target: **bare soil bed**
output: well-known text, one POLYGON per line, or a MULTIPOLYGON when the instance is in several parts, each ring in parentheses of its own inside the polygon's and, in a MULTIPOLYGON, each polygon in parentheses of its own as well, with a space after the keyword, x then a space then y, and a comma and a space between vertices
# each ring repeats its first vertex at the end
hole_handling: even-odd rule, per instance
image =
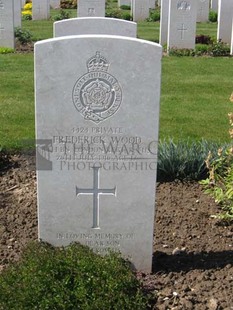
MULTIPOLYGON (((154 295, 153 309, 163 310, 168 309, 180 309, 215 310, 219 309, 228 310, 233 310, 233 226, 226 226, 210 216, 220 211, 218 207, 210 197, 203 193, 202 187, 197 183, 184 183, 178 182, 162 183, 157 185, 157 196, 154 241, 153 274, 144 274, 138 273, 138 277, 143 281, 145 291, 154 295)), ((35 159, 33 155, 29 156, 15 155, 10 157, 10 164, 6 159, 6 165, 0 172, 0 269, 6 268, 9 262, 18 260, 25 245, 31 240, 37 240, 36 182, 35 159)))

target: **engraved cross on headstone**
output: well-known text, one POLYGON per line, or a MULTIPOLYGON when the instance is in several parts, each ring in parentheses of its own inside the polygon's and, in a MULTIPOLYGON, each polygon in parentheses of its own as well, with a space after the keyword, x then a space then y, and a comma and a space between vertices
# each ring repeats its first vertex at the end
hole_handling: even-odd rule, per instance
POLYGON ((184 23, 182 23, 182 25, 180 29, 179 28, 176 30, 181 31, 181 40, 185 39, 184 38, 184 31, 187 31, 187 28, 184 27, 184 23))
POLYGON ((5 29, 1 24, 0 22, 0 40, 2 37, 2 31, 6 30, 5 29))
POLYGON ((93 188, 78 188, 76 185, 76 196, 84 194, 85 195, 93 195, 93 226, 92 228, 98 229, 100 228, 99 223, 99 196, 102 195, 112 195, 116 196, 116 187, 112 189, 103 189, 99 188, 99 178, 100 174, 99 171, 100 167, 93 167, 93 188))

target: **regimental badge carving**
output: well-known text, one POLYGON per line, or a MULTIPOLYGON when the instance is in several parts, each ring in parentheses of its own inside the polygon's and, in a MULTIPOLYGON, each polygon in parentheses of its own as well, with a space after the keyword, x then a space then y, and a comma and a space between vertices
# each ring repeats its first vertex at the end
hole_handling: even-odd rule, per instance
POLYGON ((73 102, 76 108, 81 114, 85 120, 89 120, 94 122, 98 124, 103 121, 115 114, 119 108, 121 104, 122 98, 122 91, 117 79, 108 73, 109 68, 109 64, 105 57, 104 57, 97 51, 95 56, 91 57, 87 62, 87 66, 88 72, 78 79, 74 86, 72 96, 73 102))
POLYGON ((182 1, 178 2, 177 6, 177 10, 190 10, 191 9, 191 5, 186 1, 182 1))

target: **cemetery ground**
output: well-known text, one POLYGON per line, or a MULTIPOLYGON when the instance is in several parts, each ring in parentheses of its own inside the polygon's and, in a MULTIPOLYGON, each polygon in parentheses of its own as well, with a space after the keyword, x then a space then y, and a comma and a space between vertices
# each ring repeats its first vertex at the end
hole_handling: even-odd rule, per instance
MULTIPOLYGON (((233 227, 212 217, 220 212, 219 206, 208 195, 204 194, 203 188, 197 182, 176 181, 157 184, 156 210, 154 238, 153 274, 136 274, 142 282, 145 294, 151 294, 151 304, 154 309, 194 309, 233 310, 233 227)), ((17 54, 0 55, 0 113, 1 117, 0 146, 7 154, 0 171, 0 269, 6 268, 9 263, 19 259, 25 246, 29 241, 37 239, 36 182, 34 151, 24 151, 25 142, 30 149, 34 136, 33 54, 30 50, 25 53, 21 49, 17 54)), ((227 113, 232 111, 232 104, 228 99, 232 91, 232 79, 233 73, 232 58, 192 57, 163 57, 160 129, 161 140, 171 137, 176 141, 183 140, 199 140, 204 139, 220 143, 229 142, 227 113)), ((52 37, 52 21, 37 22, 25 21, 23 26, 34 33, 33 41, 52 37)), ((158 40, 159 23, 139 23, 139 37, 154 41, 158 40)), ((197 32, 212 35, 216 28, 216 24, 200 24, 197 32)))
MULTIPOLYGON (((151 303, 155 309, 195 309, 200 310, 211 309, 218 309, 231 310, 233 305, 233 227, 225 225, 210 216, 221 211, 212 198, 203 193, 202 187, 196 182, 186 182, 176 181, 157 184, 156 213, 155 220, 153 266, 153 272, 149 274, 138 273, 138 278, 142 281, 145 294, 151 294, 151 303)), ((4 268, 11 262, 19 259, 23 249, 28 242, 37 239, 36 177, 35 170, 35 157, 33 153, 25 155, 11 155, 4 168, 0 172, 0 191, 1 195, 0 206, 0 269, 4 268)))

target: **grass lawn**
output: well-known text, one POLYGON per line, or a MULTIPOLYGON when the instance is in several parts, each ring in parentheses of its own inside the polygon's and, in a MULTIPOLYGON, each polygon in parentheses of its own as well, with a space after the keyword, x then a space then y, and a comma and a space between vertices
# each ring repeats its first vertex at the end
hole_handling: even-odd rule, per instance
MULTIPOLYGON (((180 139, 192 139, 199 140, 203 138, 214 141, 229 141, 228 134, 228 124, 227 113, 232 110, 232 104, 228 99, 233 89, 232 84, 233 68, 232 64, 233 58, 187 57, 176 57, 163 57, 162 64, 161 114, 160 115, 160 138, 163 139, 173 137, 176 141, 180 139)), ((14 54, 0 55, 0 147, 8 149, 21 149, 23 145, 22 139, 34 139, 34 101, 33 78, 33 53, 29 54, 14 54)), ((29 30, 33 33, 34 40, 46 39, 52 36, 53 21, 24 21, 22 27, 29 30)), ((159 37, 159 22, 142 22, 138 24, 138 37, 153 41, 158 41, 159 37)), ((216 36, 216 24, 197 24, 197 33, 216 36)), ((77 11, 71 9, 71 16, 74 17, 77 11)), ((52 10, 53 16, 60 12, 52 10)))

